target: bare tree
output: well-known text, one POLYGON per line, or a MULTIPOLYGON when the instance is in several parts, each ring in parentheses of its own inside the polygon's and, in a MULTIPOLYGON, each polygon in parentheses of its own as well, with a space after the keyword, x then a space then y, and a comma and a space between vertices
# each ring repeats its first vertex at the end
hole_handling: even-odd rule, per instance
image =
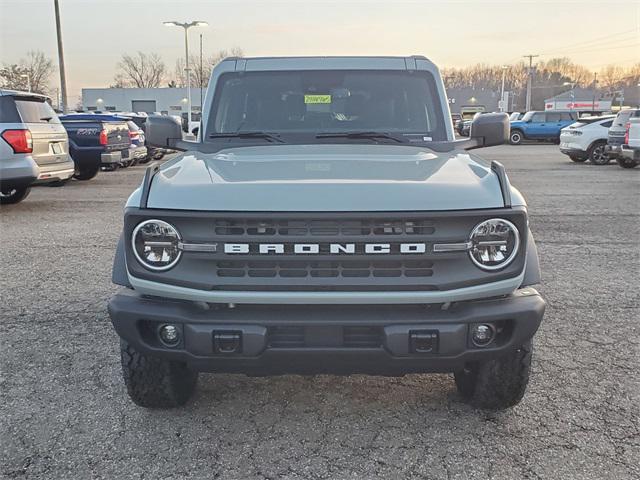
POLYGON ((608 65, 602 69, 599 73, 598 78, 598 83, 599 87, 610 90, 623 86, 626 74, 627 74, 623 68, 615 65, 608 65))
MULTIPOLYGON (((189 61, 191 72, 192 87, 206 87, 210 78, 212 69, 223 59, 229 57, 243 57, 243 50, 239 47, 234 47, 230 50, 221 50, 203 59, 202 71, 200 71, 200 61, 199 56, 193 55, 189 55, 189 61)), ((185 66, 184 58, 179 58, 176 62, 175 70, 174 74, 175 78, 175 84, 181 87, 186 85, 185 66)))
POLYGON ((18 90, 29 90, 33 92, 47 94, 49 89, 49 80, 55 70, 52 60, 46 57, 42 51, 30 51, 25 58, 20 60, 18 64, 4 65, 0 72, 3 87, 18 90))
POLYGON ((126 87, 149 88, 159 87, 162 82, 165 75, 166 68, 164 63, 159 55, 155 53, 145 53, 140 51, 133 55, 124 54, 118 64, 118 72, 114 80, 117 85, 121 85, 126 87))

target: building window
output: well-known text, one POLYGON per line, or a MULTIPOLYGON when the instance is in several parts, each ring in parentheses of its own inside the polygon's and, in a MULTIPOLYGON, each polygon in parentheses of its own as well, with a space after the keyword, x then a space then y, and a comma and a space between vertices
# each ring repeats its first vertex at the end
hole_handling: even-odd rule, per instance
POLYGON ((171 110, 177 111, 181 111, 182 110, 182 106, 178 105, 172 105, 168 108, 171 110))
POLYGON ((96 111, 97 109, 97 107, 93 106, 88 106, 87 109, 89 111, 96 111))
POLYGON ((107 111, 116 111, 116 107, 114 106, 106 106, 105 109, 107 111))

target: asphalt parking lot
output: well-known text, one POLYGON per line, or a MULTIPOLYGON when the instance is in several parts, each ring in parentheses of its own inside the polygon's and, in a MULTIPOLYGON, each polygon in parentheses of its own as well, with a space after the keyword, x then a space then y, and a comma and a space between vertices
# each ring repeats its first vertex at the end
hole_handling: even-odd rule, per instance
POLYGON ((398 378, 351 376, 249 378, 237 375, 201 375, 196 398, 180 411, 149 411, 134 406, 128 399, 120 375, 118 341, 107 317, 106 302, 115 289, 110 280, 111 262, 120 228, 123 203, 142 178, 144 166, 101 175, 89 182, 73 182, 63 188, 37 187, 23 203, 2 208, 0 215, 0 259, 1 373, 0 377, 1 477, 6 478, 112 478, 363 479, 375 478, 484 479, 640 479, 640 303, 637 286, 640 275, 640 169, 624 170, 613 164, 603 167, 572 163, 553 145, 501 146, 480 151, 482 157, 503 161, 512 181, 529 201, 532 228, 538 244, 545 282, 539 288, 549 302, 544 324, 536 337, 533 376, 523 403, 504 414, 478 411, 460 402, 450 375, 414 375, 398 378))

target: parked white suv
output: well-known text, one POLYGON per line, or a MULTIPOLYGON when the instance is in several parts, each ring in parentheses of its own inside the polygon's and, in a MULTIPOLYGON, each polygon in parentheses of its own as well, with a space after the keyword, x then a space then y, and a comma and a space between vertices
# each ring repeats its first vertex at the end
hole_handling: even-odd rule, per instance
POLYGON ((29 195, 31 184, 62 184, 74 175, 74 163, 68 152, 68 139, 66 131, 51 106, 47 103, 48 97, 38 94, 0 89, 0 204, 18 203, 29 195))
POLYGON ((575 162, 583 162, 587 160, 596 165, 604 165, 610 162, 610 158, 606 150, 608 130, 611 126, 613 122, 614 116, 608 115, 609 116, 591 117, 585 117, 574 123, 562 129, 560 135, 560 151, 568 156, 575 162))

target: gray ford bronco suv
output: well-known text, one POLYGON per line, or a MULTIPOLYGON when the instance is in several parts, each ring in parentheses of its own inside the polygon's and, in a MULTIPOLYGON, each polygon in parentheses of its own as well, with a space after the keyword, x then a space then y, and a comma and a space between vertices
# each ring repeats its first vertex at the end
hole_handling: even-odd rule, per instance
POLYGON ((503 409, 519 403, 529 380, 533 336, 541 323, 546 303, 531 286, 540 280, 538 257, 528 223, 526 202, 509 181, 502 165, 470 155, 467 150, 507 142, 510 128, 506 114, 484 114, 474 120, 468 140, 455 140, 444 86, 437 67, 424 57, 396 57, 228 58, 214 68, 206 96, 197 142, 182 141, 181 124, 170 117, 149 117, 146 138, 151 145, 184 151, 160 167, 149 167, 142 183, 126 203, 123 232, 116 251, 112 280, 123 287, 109 302, 109 314, 120 339, 124 380, 132 401, 144 407, 171 407, 184 404, 193 393, 199 371, 244 373, 250 375, 326 373, 392 375, 428 372, 453 372, 460 396, 480 408, 503 409))

